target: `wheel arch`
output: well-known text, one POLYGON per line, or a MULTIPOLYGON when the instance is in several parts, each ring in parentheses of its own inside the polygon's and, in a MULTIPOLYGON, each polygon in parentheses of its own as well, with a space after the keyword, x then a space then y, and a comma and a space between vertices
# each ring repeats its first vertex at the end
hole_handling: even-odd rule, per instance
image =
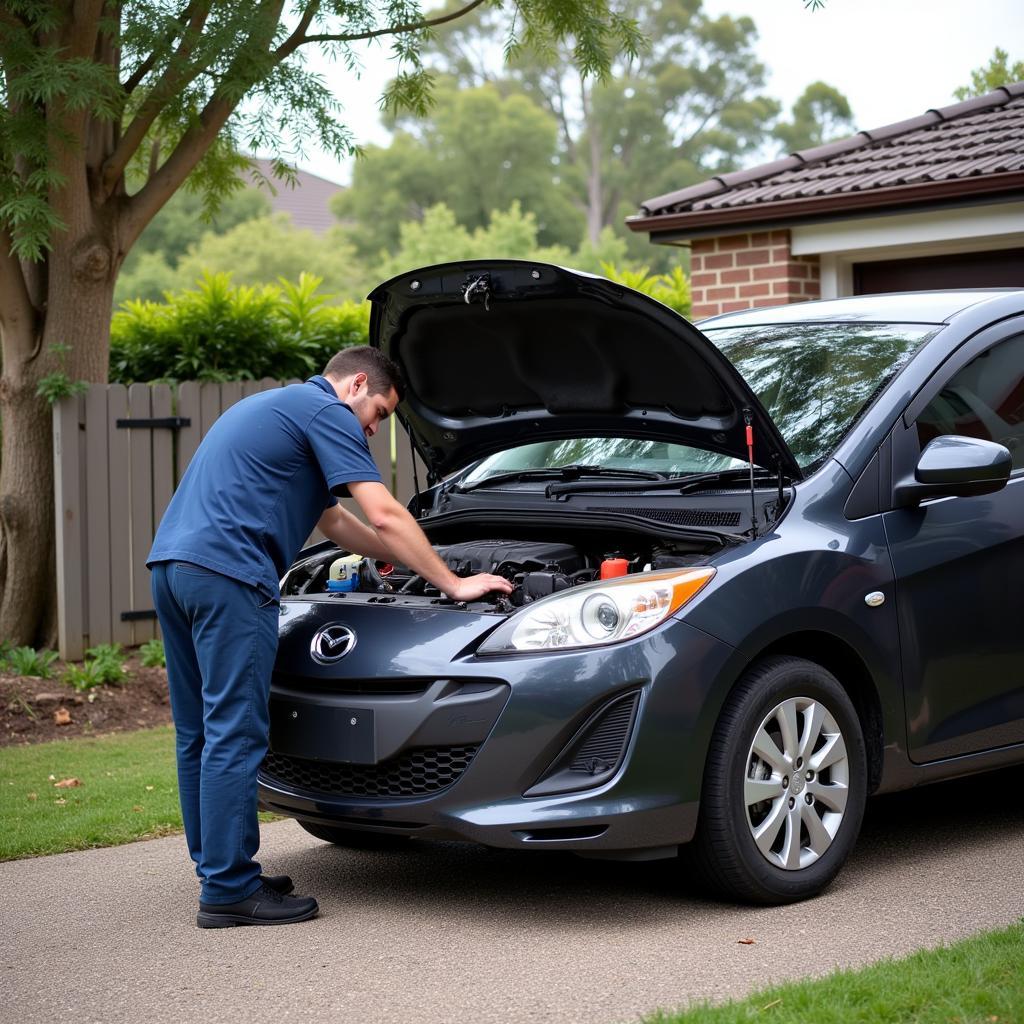
POLYGON ((864 736, 868 763, 868 793, 873 793, 881 781, 884 758, 885 736, 884 719, 879 691, 867 664, 854 648, 843 639, 832 634, 815 630, 804 630, 779 637, 750 656, 740 668, 732 686, 741 679, 752 665, 770 656, 790 656, 812 661, 829 671, 835 677, 851 699, 858 716, 864 736))

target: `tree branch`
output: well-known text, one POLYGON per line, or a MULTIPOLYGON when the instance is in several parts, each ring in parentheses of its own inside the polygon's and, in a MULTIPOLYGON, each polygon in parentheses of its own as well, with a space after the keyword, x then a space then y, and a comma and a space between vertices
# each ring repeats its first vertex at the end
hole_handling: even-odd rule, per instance
MULTIPOLYGON (((124 89, 126 94, 130 95, 154 66, 159 58, 160 50, 155 49, 123 84, 124 89)), ((164 38, 164 46, 169 47, 187 27, 185 23, 191 20, 197 5, 196 0, 192 0, 174 20, 177 26, 176 30, 169 31, 164 38)))
POLYGON ((210 10, 209 0, 204 0, 195 5, 182 42, 158 82, 154 84, 131 122, 124 131, 111 155, 103 162, 102 181, 104 191, 107 195, 111 194, 133 155, 137 150, 171 94, 182 89, 200 75, 213 61, 201 61, 189 67, 180 67, 190 57, 194 36, 202 30, 210 10))
POLYGON ((370 31, 365 33, 348 35, 338 34, 321 34, 304 37, 301 41, 300 45, 312 42, 327 42, 331 41, 346 42, 358 41, 432 28, 461 18, 483 4, 487 0, 472 0, 468 4, 456 11, 449 14, 419 21, 370 31))
POLYGON ((20 261, 12 249, 12 238, 7 228, 0 228, 0 324, 4 328, 5 342, 10 342, 15 351, 5 352, 5 363, 15 355, 26 358, 31 355, 30 343, 33 331, 25 329, 35 324, 36 312, 29 295, 20 261))
POLYGON ((305 33, 320 7, 320 0, 314 0, 307 7, 294 31, 275 52, 275 57, 278 62, 282 61, 307 40, 305 33))

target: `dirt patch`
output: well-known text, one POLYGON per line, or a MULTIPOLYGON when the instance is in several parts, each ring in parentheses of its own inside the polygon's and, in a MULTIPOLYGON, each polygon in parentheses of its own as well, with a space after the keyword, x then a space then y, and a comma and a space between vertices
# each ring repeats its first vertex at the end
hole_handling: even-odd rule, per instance
POLYGON ((171 723, 171 717, 165 669, 142 667, 137 656, 129 656, 125 664, 127 670, 123 684, 101 686, 80 694, 61 681, 63 663, 54 663, 54 678, 46 679, 0 673, 0 746, 20 745, 133 730, 171 723))

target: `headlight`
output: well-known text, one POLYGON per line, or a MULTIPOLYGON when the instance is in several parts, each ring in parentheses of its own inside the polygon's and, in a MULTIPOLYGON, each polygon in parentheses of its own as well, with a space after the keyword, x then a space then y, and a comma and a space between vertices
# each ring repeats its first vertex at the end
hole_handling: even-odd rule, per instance
POLYGON ((583 648, 619 642, 647 632, 665 620, 696 595, 716 575, 713 567, 652 572, 584 585, 549 596, 527 606, 509 618, 478 648, 478 654, 484 655, 583 648))

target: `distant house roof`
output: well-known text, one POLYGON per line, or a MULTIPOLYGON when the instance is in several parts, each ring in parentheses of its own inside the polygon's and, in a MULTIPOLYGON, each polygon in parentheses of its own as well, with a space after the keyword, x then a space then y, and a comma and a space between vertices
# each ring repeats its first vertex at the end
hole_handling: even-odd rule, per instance
MULTIPOLYGON (((311 173, 300 170, 295 171, 297 180, 294 186, 274 176, 272 161, 255 157, 253 162, 261 174, 270 180, 274 188, 273 193, 264 185, 260 190, 268 199, 274 213, 288 213, 296 227, 309 229, 319 234, 336 224, 337 220, 330 209, 330 200, 338 193, 345 190, 342 186, 311 173)), ((253 175, 254 184, 257 178, 253 175)))
POLYGON ((626 220, 632 230, 650 232, 653 241, 664 231, 678 236, 706 234, 708 230, 771 221, 791 221, 807 217, 945 202, 985 196, 1024 194, 1024 81, 960 103, 927 111, 919 116, 807 150, 746 170, 720 175, 696 185, 644 201, 641 213, 626 220))

